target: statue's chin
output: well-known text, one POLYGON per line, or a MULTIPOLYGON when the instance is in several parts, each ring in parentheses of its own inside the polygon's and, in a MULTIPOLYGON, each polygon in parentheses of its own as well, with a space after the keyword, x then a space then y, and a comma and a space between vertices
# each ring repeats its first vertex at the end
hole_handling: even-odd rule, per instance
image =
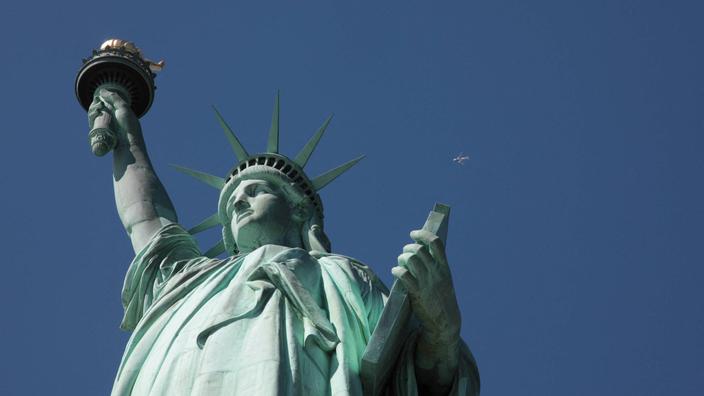
POLYGON ((270 216, 261 217, 254 213, 238 218, 237 224, 233 224, 231 231, 240 252, 250 252, 262 246, 271 244, 275 245, 291 247, 303 247, 303 243, 300 234, 300 229, 301 225, 290 221, 284 222, 270 216))
POLYGON ((237 227, 237 231, 233 230, 233 235, 240 251, 244 253, 246 252, 250 252, 262 246, 269 244, 281 244, 280 241, 271 240, 270 235, 282 235, 278 232, 276 233, 272 233, 256 221, 251 221, 252 217, 248 215, 237 227))

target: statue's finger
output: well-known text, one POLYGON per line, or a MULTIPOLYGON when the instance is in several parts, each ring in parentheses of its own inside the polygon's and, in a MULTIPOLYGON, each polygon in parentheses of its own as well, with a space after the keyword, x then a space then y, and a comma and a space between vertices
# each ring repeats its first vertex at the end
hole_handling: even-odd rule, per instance
POLYGON ((408 291, 410 294, 417 295, 419 291, 418 283, 409 270, 401 266, 393 267, 391 271, 393 276, 399 280, 408 291))
POLYGON ((95 121, 102 113, 101 111, 95 110, 96 111, 89 112, 88 115, 88 123, 90 128, 93 128, 95 121))
POLYGON ((107 89, 101 89, 99 94, 103 100, 109 103, 113 108, 117 108, 122 106, 126 106, 126 102, 124 98, 117 92, 107 89))
POLYGON ((410 237, 417 242, 425 245, 429 245, 431 243, 436 239, 440 239, 436 235, 429 231, 422 229, 418 230, 414 230, 410 232, 410 237))
POLYGON ((109 91, 107 89, 103 88, 102 88, 97 91, 96 96, 98 98, 102 101, 108 100, 107 99, 109 91))
POLYGON ((427 247, 420 244, 414 243, 412 244, 408 244, 404 246, 403 251, 405 253, 410 253, 416 255, 421 260, 423 265, 429 270, 437 265, 432 257, 429 252, 427 247))
POLYGON ((88 110, 90 111, 94 109, 100 109, 104 108, 104 105, 100 98, 96 96, 93 100, 89 106, 88 110))
POLYGON ((99 91, 98 95, 100 99, 111 111, 115 111, 116 108, 119 103, 120 96, 113 92, 107 89, 103 88, 99 91))
POLYGON ((93 100, 90 105, 89 108, 93 106, 94 105, 102 105, 102 103, 98 95, 94 95, 93 100))
POLYGON ((412 244, 408 244, 403 247, 403 253, 415 253, 424 245, 422 245, 415 243, 410 243, 412 244))
POLYGON ((89 125, 92 128, 94 122, 96 118, 100 116, 107 109, 105 109, 103 104, 99 100, 94 102, 90 105, 87 113, 89 125))
POLYGON ((420 248, 416 250, 415 254, 425 265, 430 270, 438 265, 435 260, 430 253, 427 247, 423 245, 420 245, 420 248))
POLYGON ((404 253, 399 256, 398 261, 399 265, 404 267, 408 269, 421 285, 424 280, 428 279, 428 269, 426 263, 424 263, 418 255, 413 253, 404 253))
POLYGON ((101 95, 99 97, 100 102, 102 103, 105 108, 111 111, 114 111, 115 109, 111 102, 107 99, 101 95))
POLYGON ((408 265, 408 259, 411 255, 412 257, 412 253, 403 253, 398 256, 397 261, 398 265, 402 267, 407 267, 408 265))
POLYGON ((415 230, 410 233, 411 238, 417 242, 422 244, 426 246, 430 249, 430 254, 440 263, 446 266, 447 265, 447 261, 444 244, 440 238, 434 234, 428 231, 424 230, 415 230))
POLYGON ((90 120, 95 118, 102 113, 102 112, 101 108, 97 107, 92 107, 94 108, 89 108, 89 110, 87 114, 90 120))

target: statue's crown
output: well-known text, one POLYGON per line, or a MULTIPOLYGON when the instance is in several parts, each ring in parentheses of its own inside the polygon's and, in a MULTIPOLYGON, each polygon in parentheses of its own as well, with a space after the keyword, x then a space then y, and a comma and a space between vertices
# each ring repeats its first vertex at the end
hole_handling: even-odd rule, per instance
MULTIPOLYGON (((323 207, 318 192, 343 173, 360 161, 364 156, 353 159, 312 179, 307 176, 303 169, 317 146, 333 116, 329 116, 296 156, 292 159, 279 153, 279 128, 280 98, 278 92, 276 93, 271 125, 269 132, 266 152, 252 155, 247 151, 219 112, 214 108, 216 116, 233 150, 238 162, 224 178, 180 166, 173 165, 176 169, 220 190, 218 212, 210 216, 189 230, 192 235, 217 226, 230 227, 226 222, 227 218, 226 205, 228 199, 243 177, 251 178, 257 174, 268 175, 274 174, 284 179, 298 191, 310 204, 319 218, 323 219, 323 207)), ((223 240, 204 254, 212 258, 226 250, 227 241, 223 240)))

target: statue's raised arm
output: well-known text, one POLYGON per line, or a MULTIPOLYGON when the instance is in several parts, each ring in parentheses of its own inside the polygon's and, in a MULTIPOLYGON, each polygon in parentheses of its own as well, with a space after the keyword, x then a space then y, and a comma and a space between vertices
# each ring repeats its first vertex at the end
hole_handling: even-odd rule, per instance
POLYGON ((93 51, 92 56, 84 60, 76 79, 76 93, 78 101, 88 112, 91 150, 98 156, 102 156, 113 150, 115 200, 120 218, 132 242, 135 252, 139 252, 161 227, 177 221, 173 206, 163 186, 156 175, 148 156, 139 120, 150 108, 154 97, 156 73, 164 67, 164 61, 154 62, 146 58, 132 42, 119 39, 111 39, 104 42, 99 49, 93 51))
POLYGON ((111 118, 110 129, 116 134, 117 142, 113 150, 113 176, 115 199, 118 213, 124 227, 130 237, 135 252, 139 252, 155 233, 166 224, 177 222, 177 217, 169 196, 156 174, 149 159, 139 120, 118 89, 101 88, 96 91, 88 112, 89 123, 92 130, 97 119, 107 115, 111 118))
POLYGON ((115 199, 119 215, 137 253, 127 269, 121 295, 124 312, 121 328, 132 332, 112 388, 112 396, 311 395, 362 396, 479 395, 479 380, 475 362, 460 335, 460 315, 442 239, 444 222, 430 219, 426 228, 410 233, 414 243, 405 246, 393 273, 407 292, 406 311, 412 311, 420 324, 401 336, 388 338, 399 351, 380 368, 385 372, 371 389, 366 384, 362 357, 380 344, 370 342, 378 329, 386 328, 384 312, 393 312, 393 297, 370 268, 353 258, 335 253, 324 230, 324 212, 320 191, 360 161, 363 156, 347 161, 315 177, 308 177, 306 166, 330 122, 329 116, 295 156, 287 156, 279 149, 279 93, 276 97, 265 152, 252 152, 246 149, 218 111, 216 116, 237 160, 223 177, 181 167, 176 168, 219 191, 215 213, 188 231, 178 224, 175 210, 149 159, 139 120, 153 102, 153 71, 164 64, 147 61, 132 43, 110 39, 80 68, 76 85, 77 98, 89 116, 91 149, 98 157, 112 151, 115 199), (192 234, 217 226, 223 239, 203 254, 192 234))

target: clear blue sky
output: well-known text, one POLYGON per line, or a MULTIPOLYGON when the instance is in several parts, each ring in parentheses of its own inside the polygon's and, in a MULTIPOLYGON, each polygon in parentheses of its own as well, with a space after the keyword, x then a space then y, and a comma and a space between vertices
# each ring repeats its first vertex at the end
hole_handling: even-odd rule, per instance
MULTIPOLYGON (((0 395, 101 395, 109 392, 128 335, 118 329, 122 313, 119 292, 132 251, 114 210, 110 158, 95 158, 88 148, 86 115, 74 97, 73 82, 81 60, 106 38, 116 36, 136 41, 150 58, 166 60, 153 107, 141 121, 152 159, 186 227, 215 211, 217 193, 168 167, 171 162, 223 175, 234 159, 209 107, 216 104, 251 151, 264 150, 275 89, 282 90, 282 152, 294 155, 330 112, 336 116, 309 167, 311 176, 363 153, 368 158, 323 192, 328 232, 336 251, 364 260, 389 284, 390 270, 411 229, 420 227, 435 201, 452 205, 448 249, 463 316, 463 338, 469 343, 479 363, 484 395, 701 395, 704 384, 703 202, 704 8, 699 1, 543 0, 444 2, 244 2, 202 3, 170 2, 13 2, 3 5, 0 26, 3 41, 0 68, 3 153, 1 162, 2 251, 0 395), (472 158, 462 167, 451 161, 460 151, 472 158)), ((205 248, 217 237, 212 232, 201 238, 205 248)))

